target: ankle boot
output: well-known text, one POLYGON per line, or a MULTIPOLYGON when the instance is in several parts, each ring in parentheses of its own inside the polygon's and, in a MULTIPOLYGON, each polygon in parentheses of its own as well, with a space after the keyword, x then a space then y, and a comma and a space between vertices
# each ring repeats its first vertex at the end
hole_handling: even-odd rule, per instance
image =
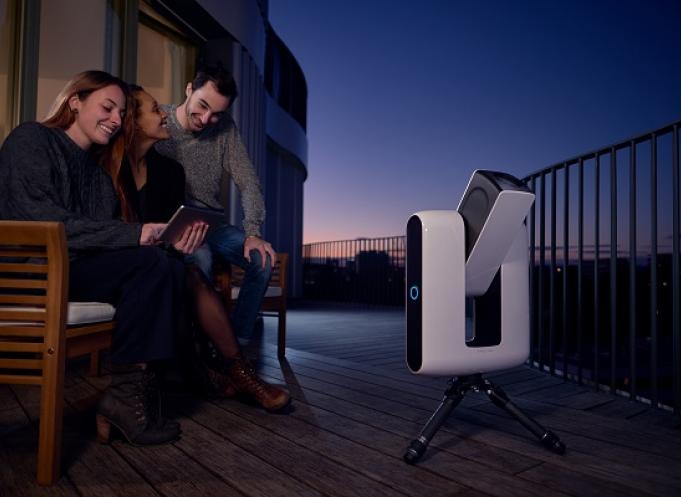
POLYGON ((97 412, 97 423, 98 441, 103 442, 109 441, 110 431, 112 423, 132 445, 150 445, 166 443, 177 439, 180 433, 179 424, 162 417, 160 413, 160 399, 158 387, 154 373, 148 369, 143 369, 137 366, 117 367, 112 373, 112 379, 111 384, 100 401, 97 412))
MULTIPOLYGON (((253 368, 244 357, 240 356, 230 361, 226 368, 227 386, 231 388, 235 393, 244 395, 258 403, 262 407, 271 412, 277 411, 287 406, 290 401, 290 396, 284 389, 269 384, 259 378, 253 368)), ((227 394, 227 390, 223 393, 227 394)))

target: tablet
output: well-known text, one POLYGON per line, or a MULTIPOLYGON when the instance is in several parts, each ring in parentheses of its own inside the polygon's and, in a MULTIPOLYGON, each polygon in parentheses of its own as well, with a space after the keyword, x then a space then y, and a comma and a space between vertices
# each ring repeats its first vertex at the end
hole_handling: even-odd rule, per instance
POLYGON ((161 233, 159 237, 160 241, 173 244, 179 240, 186 228, 195 222, 202 221, 208 224, 210 229, 221 224, 226 224, 224 211, 181 205, 169 221, 166 227, 161 233))

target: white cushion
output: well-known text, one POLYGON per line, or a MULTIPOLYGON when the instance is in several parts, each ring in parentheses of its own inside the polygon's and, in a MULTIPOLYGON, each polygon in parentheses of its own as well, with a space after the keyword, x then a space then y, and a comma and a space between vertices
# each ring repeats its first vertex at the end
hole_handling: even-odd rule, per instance
MULTIPOLYGON (((108 321, 112 320, 116 311, 115 307, 108 303, 92 302, 69 302, 67 310, 67 325, 73 325, 108 321)), ((40 307, 22 306, 13 306, 1 305, 2 310, 29 312, 44 313, 45 309, 40 307)), ((31 324, 36 322, 29 321, 13 322, 0 322, 0 326, 15 326, 25 324, 31 324)))
MULTIPOLYGON (((282 296, 282 288, 277 286, 268 286, 264 296, 267 297, 278 297, 282 296)), ((240 287, 231 287, 231 299, 237 299, 240 292, 240 287)))
POLYGON ((115 307, 108 303, 92 302, 68 302, 67 324, 70 325, 109 321, 113 319, 116 311, 115 307))

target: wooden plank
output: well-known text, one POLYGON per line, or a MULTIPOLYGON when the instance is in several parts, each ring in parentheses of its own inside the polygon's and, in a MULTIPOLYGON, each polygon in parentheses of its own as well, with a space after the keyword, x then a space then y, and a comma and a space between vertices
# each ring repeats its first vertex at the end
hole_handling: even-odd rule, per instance
MULTIPOLYGON (((556 495, 568 495, 561 492, 553 491, 548 491, 543 487, 517 479, 510 474, 504 473, 484 465, 452 454, 439 451, 437 447, 433 447, 419 467, 480 491, 499 497, 529 495, 543 496, 556 495)), ((381 430, 363 424, 350 422, 333 415, 333 423, 326 419, 322 420, 318 417, 326 411, 320 408, 313 413, 318 423, 326 429, 358 443, 364 443, 392 457, 399 457, 406 446, 407 439, 403 436, 397 436, 381 430)), ((297 410, 292 415, 297 416, 297 410)))
POLYGON ((394 491, 379 481, 373 480, 315 452, 260 427, 244 419, 209 404, 201 404, 191 414, 193 420, 219 434, 224 433, 228 435, 231 442, 253 454, 285 473, 331 497, 372 495, 388 497, 394 495, 394 491))
POLYGON ((30 258, 47 258, 47 254, 46 250, 42 250, 37 247, 28 247, 24 249, 18 247, 13 248, 15 249, 8 249, 4 248, 0 249, 0 257, 5 258, 15 257, 30 258))
POLYGON ((41 305, 45 305, 46 301, 46 295, 0 295, 0 304, 22 304, 41 305))
POLYGON ((21 375, 11 374, 0 374, 0 383, 7 383, 17 385, 30 385, 34 386, 42 384, 42 377, 38 376, 21 375))
MULTIPOLYGON (((312 367, 324 367, 331 365, 349 372, 353 371, 375 376, 379 378, 391 378, 403 383, 412 384, 418 386, 429 386, 439 388, 447 383, 448 377, 436 377, 411 374, 406 368, 393 372, 367 364, 363 364, 310 353, 293 350, 290 353, 290 360, 302 364, 308 365, 312 367)), ((271 348, 265 348, 262 353, 268 357, 275 357, 271 348)))
POLYGON ((32 273, 47 274, 47 264, 16 263, 0 263, 0 273, 32 273))
POLYGON ((425 495, 458 495, 464 488, 449 479, 429 472, 415 466, 406 465, 394 454, 387 456, 372 446, 367 448, 366 444, 372 445, 372 440, 365 440, 362 445, 335 434, 327 430, 325 424, 316 418, 307 405, 296 403, 295 416, 272 416, 260 410, 232 401, 220 401, 215 403, 221 408, 251 421, 293 442, 316 452, 321 457, 329 458, 389 487, 406 495, 417 497, 425 495))
POLYGON ((662 427, 674 430, 677 432, 681 426, 681 417, 676 416, 672 413, 658 409, 648 409, 627 418, 638 423, 643 423, 655 426, 662 427))
MULTIPOLYGON (((333 364, 306 358, 295 357, 295 363, 297 367, 304 367, 308 370, 315 370, 321 372, 330 372, 351 380, 360 380, 371 384, 390 387, 405 392, 435 400, 441 399, 447 386, 447 381, 444 377, 438 380, 436 386, 434 381, 432 385, 417 385, 400 380, 387 376, 369 373, 355 369, 351 369, 333 364)), ((273 367, 279 367, 279 360, 269 352, 260 359, 265 363, 273 367)))
POLYGON ((279 469, 272 466, 258 457, 263 452, 268 450, 267 439, 261 441, 262 445, 257 456, 234 444, 224 437, 230 437, 231 433, 217 433, 208 430, 190 419, 182 418, 182 437, 174 445, 214 474, 226 475, 230 480, 230 484, 245 495, 275 497, 306 496, 321 496, 322 494, 305 483, 294 478, 279 469))
POLYGON ((642 403, 633 401, 626 399, 610 396, 611 398, 610 402, 596 406, 592 408, 588 408, 588 411, 601 416, 625 419, 647 410, 649 407, 642 403))
POLYGON ((0 496, 5 497, 19 496, 26 497, 81 497, 72 484, 67 478, 61 478, 53 487, 40 487, 36 481, 36 468, 37 430, 27 428, 11 435, 2 437, 0 444, 0 496))
POLYGON ((230 486, 229 482, 239 476, 231 474, 214 474, 172 444, 140 448, 132 446, 126 443, 116 442, 114 446, 119 454, 148 482, 159 492, 166 497, 242 496, 243 494, 230 486))
MULTIPOLYGON (((132 467, 118 453, 115 446, 99 444, 91 440, 83 445, 75 459, 71 464, 67 464, 67 473, 70 480, 75 486, 82 497, 127 497, 131 495, 142 497, 149 497, 161 495, 132 467)), ((145 450, 145 448, 139 448, 136 450, 145 450)))
POLYGON ((27 289, 47 289, 47 280, 25 279, 0 278, 0 287, 4 288, 27 289))
POLYGON ((547 487, 559 489, 581 497, 641 497, 664 494, 649 493, 640 489, 636 489, 619 483, 583 474, 576 477, 575 472, 546 463, 521 473, 519 477, 530 480, 547 487))
POLYGON ((9 352, 27 352, 38 353, 42 352, 44 348, 44 344, 40 342, 27 342, 29 341, 13 342, 0 340, 0 351, 9 352))
POLYGON ((30 423, 30 421, 23 409, 15 402, 12 402, 13 406, 2 409, 0 409, 0 438, 7 435, 27 427, 30 423))
MULTIPOLYGON (((586 437, 591 440, 604 442, 631 448, 643 452, 676 458, 681 462, 681 436, 680 432, 628 421, 596 416, 581 411, 561 408, 549 408, 545 405, 519 397, 513 400, 520 408, 540 421, 548 424, 555 429, 586 437)), ((494 407, 489 405, 479 405, 472 409, 482 411, 495 412, 494 407)))
POLYGON ((20 407, 9 385, 0 383, 0 411, 6 409, 10 409, 20 407))
POLYGON ((85 335, 111 331, 115 326, 115 321, 103 321, 103 322, 79 325, 69 325, 66 329, 66 337, 69 339, 85 335))
POLYGON ((46 329, 43 323, 37 323, 34 325, 8 326, 0 325, 0 337, 10 337, 14 336, 38 338, 45 337, 46 329))
POLYGON ((27 359, 0 359, 0 369, 20 369, 37 370, 41 370, 43 365, 43 360, 27 359))

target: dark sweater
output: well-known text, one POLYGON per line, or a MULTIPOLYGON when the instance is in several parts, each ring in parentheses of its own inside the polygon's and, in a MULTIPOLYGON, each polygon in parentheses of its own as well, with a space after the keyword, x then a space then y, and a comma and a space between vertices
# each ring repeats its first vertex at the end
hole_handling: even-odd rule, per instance
POLYGON ((141 222, 148 223, 167 223, 175 212, 185 202, 185 176, 183 167, 177 162, 161 155, 152 147, 147 153, 146 157, 147 169, 147 182, 138 192, 129 166, 127 162, 122 170, 123 180, 127 186, 127 191, 132 192, 130 200, 132 208, 141 222))
POLYGON ((69 250, 71 257, 98 250, 138 246, 142 225, 125 223, 119 220, 119 203, 109 175, 61 129, 46 127, 38 123, 25 123, 14 129, 6 139, 0 151, 0 219, 12 220, 59 221, 64 223, 69 250))

